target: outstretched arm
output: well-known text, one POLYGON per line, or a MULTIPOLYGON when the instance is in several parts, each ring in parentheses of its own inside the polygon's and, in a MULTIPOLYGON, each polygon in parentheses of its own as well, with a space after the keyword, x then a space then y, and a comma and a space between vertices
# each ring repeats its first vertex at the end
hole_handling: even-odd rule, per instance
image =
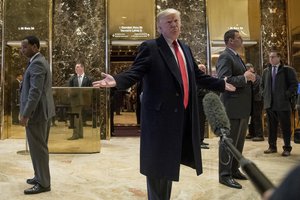
POLYGON ((112 78, 114 77, 108 74, 106 74, 102 72, 101 75, 103 77, 105 78, 103 79, 98 81, 94 81, 92 84, 94 85, 92 86, 96 88, 105 87, 107 88, 114 87, 116 86, 116 82, 114 78, 112 78))
POLYGON ((225 90, 233 92, 236 90, 236 87, 233 85, 229 83, 227 83, 227 77, 224 78, 225 84, 225 90))

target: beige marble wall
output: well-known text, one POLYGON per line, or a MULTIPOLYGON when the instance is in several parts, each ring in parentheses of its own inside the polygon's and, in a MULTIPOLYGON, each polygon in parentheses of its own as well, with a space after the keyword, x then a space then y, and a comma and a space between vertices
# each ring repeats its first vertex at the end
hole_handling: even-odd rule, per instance
MULTIPOLYGON (((105 71, 105 61, 106 15, 105 0, 84 0, 80 1, 66 0, 53 0, 53 6, 54 10, 53 15, 53 52, 52 50, 53 58, 53 86, 65 86, 71 74, 74 74, 74 67, 78 59, 85 63, 85 71, 87 75, 91 76, 92 79, 100 79, 100 71, 105 71)), ((100 112, 102 113, 100 121, 100 126, 101 138, 106 138, 106 112, 107 108, 105 91, 102 89, 101 96, 100 112)))
POLYGON ((261 0, 261 15, 262 33, 261 37, 262 43, 263 62, 264 64, 268 63, 268 51, 274 47, 281 51, 283 58, 283 60, 287 60, 288 55, 287 46, 287 35, 286 12, 286 5, 285 0, 271 0, 273 1, 265 0, 261 0))
POLYGON ((85 0, 81 1, 59 0, 55 0, 53 3, 54 8, 53 21, 53 74, 54 86, 61 86, 65 85, 70 75, 74 73, 74 68, 77 60, 81 60, 85 63, 86 73, 95 78, 99 77, 99 69, 103 70, 105 61, 105 38, 106 26, 105 21, 106 17, 105 0, 93 0, 89 1, 85 0))

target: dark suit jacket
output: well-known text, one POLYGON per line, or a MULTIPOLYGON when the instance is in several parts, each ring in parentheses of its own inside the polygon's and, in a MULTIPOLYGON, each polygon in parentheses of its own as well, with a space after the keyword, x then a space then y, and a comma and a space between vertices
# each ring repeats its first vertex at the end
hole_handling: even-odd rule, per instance
POLYGON ((251 83, 245 81, 244 73, 246 72, 246 68, 242 65, 241 61, 238 56, 233 53, 229 48, 226 48, 219 58, 217 64, 216 68, 217 68, 218 77, 222 78, 227 77, 227 82, 235 86, 237 91, 232 92, 226 91, 221 94, 221 99, 225 107, 227 114, 230 119, 239 119, 249 117, 251 110, 251 83))
POLYGON ((203 87, 216 90, 223 91, 225 87, 224 81, 206 75, 197 67, 189 47, 178 41, 185 55, 189 79, 189 107, 191 120, 188 121, 191 132, 184 133, 183 128, 184 117, 183 94, 183 87, 180 72, 175 58, 169 46, 163 36, 158 37, 160 38, 143 42, 139 48, 137 56, 132 66, 129 70, 115 76, 117 85, 117 89, 124 89, 128 88, 143 78, 143 95, 141 105, 141 129, 140 164, 140 172, 148 177, 179 181, 179 175, 180 163, 187 165, 196 169, 198 175, 202 173, 202 168, 200 148, 200 140, 197 95, 196 82, 203 87), (192 137, 192 142, 183 144, 183 134, 188 134, 192 137), (182 149, 185 149, 186 153, 182 156, 182 149))
MULTIPOLYGON (((92 85, 92 80, 85 74, 82 80, 81 88, 82 87, 91 87, 92 85)), ((79 87, 78 82, 78 78, 76 73, 75 75, 74 75, 69 79, 69 83, 68 86, 71 87, 79 87)))
MULTIPOLYGON (((90 94, 88 90, 83 90, 79 88, 73 88, 72 90, 71 88, 70 96, 72 99, 71 104, 72 106, 76 106, 89 105, 91 101, 91 92, 90 94)), ((78 78, 77 74, 75 74, 69 79, 69 83, 68 86, 71 87, 79 87, 78 82, 78 78)), ((82 87, 91 87, 92 85, 92 80, 85 74, 82 80, 81 88, 82 87)))
POLYGON ((278 69, 276 76, 276 79, 275 92, 272 97, 272 66, 268 65, 268 67, 264 69, 261 82, 261 88, 263 96, 264 102, 264 109, 267 109, 271 107, 271 103, 273 102, 273 104, 272 109, 276 111, 286 111, 291 110, 291 107, 289 99, 290 98, 292 93, 297 91, 298 83, 296 73, 294 69, 290 67, 281 64, 278 69), (287 70, 286 72, 284 71, 287 70))
POLYGON ((21 88, 20 101, 20 113, 22 116, 29 117, 29 123, 38 121, 43 119, 47 120, 51 118, 55 115, 55 109, 52 92, 52 76, 50 70, 49 64, 41 54, 38 54, 32 61, 26 70, 24 74, 21 88))

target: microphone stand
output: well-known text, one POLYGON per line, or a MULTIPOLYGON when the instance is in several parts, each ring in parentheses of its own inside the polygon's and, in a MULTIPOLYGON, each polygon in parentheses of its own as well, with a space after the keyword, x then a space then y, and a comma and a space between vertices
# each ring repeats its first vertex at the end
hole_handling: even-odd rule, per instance
POLYGON ((232 143, 232 140, 227 137, 225 133, 222 133, 221 140, 221 142, 225 144, 224 146, 232 153, 235 158, 240 164, 242 169, 246 174, 252 183, 261 195, 262 195, 268 190, 274 188, 274 186, 271 182, 258 168, 253 162, 248 159, 245 158, 236 148, 232 143))

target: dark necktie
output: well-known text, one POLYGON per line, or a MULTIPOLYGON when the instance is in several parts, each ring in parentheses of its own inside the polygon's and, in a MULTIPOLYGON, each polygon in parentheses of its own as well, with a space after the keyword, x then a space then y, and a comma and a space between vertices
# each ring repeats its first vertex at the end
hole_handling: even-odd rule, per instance
POLYGON ((275 91, 275 83, 276 75, 277 67, 276 66, 272 66, 272 91, 275 91))
POLYGON ((237 53, 236 55, 238 58, 241 64, 244 68, 245 70, 246 68, 246 67, 243 61, 239 55, 237 53))
POLYGON ((184 61, 182 56, 179 50, 178 45, 176 41, 172 41, 174 42, 172 43, 174 47, 175 52, 178 62, 178 63, 180 70, 183 83, 184 95, 184 107, 186 108, 188 104, 189 92, 188 81, 187 77, 187 73, 184 61))

